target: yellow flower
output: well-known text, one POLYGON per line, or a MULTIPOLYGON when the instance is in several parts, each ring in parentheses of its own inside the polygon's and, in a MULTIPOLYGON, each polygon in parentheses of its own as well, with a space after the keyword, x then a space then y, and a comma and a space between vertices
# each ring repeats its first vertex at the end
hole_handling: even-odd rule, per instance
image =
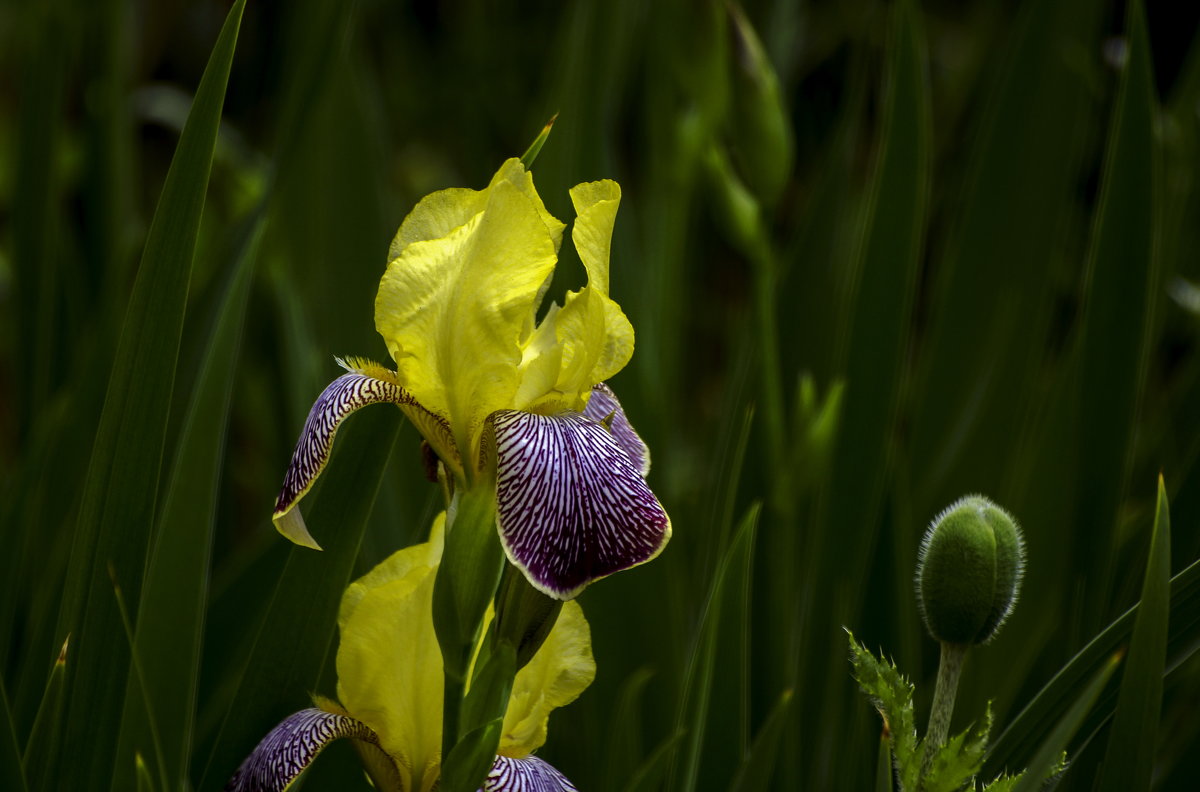
MULTIPOLYGON (((339 612, 338 703, 318 697, 316 706, 288 717, 263 739, 226 786, 227 792, 276 792, 287 788, 329 742, 340 737, 352 737, 377 788, 390 792, 431 792, 440 778, 443 668, 431 616, 433 583, 442 554, 445 517, 441 515, 435 522, 429 542, 400 550, 346 589, 339 612)), ((552 631, 528 664, 517 673, 505 715, 498 753, 483 790, 575 790, 569 781, 548 764, 532 754, 545 742, 550 711, 575 699, 591 682, 595 673, 588 625, 577 602, 566 603, 552 631)))
POLYGON ((404 220, 392 244, 376 300, 376 324, 397 369, 356 358, 338 361, 348 370, 318 397, 297 445, 273 517, 280 532, 297 543, 318 548, 295 506, 325 467, 339 422, 367 403, 390 402, 399 406, 424 436, 457 488, 495 488, 498 527, 506 554, 540 591, 568 600, 595 579, 650 560, 663 549, 671 533, 670 520, 644 480, 649 470, 649 453, 604 381, 624 367, 633 353, 633 328, 609 293, 610 242, 620 198, 620 186, 608 180, 578 185, 569 192, 577 214, 570 236, 589 276, 586 286, 549 307, 540 323, 536 318, 552 276, 565 226, 547 212, 520 160, 506 161, 484 190, 446 189, 425 197, 404 220))

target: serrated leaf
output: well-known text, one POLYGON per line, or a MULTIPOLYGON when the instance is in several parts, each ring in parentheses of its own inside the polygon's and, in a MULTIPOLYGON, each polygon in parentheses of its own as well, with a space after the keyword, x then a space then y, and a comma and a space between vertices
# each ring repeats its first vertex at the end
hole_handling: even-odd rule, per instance
POLYGON ((921 792, 954 792, 979 773, 985 756, 992 722, 991 706, 989 702, 983 723, 976 727, 971 727, 954 736, 938 750, 928 771, 921 781, 921 792))
POLYGON ((112 637, 122 633, 121 620, 112 596, 109 569, 122 581, 131 606, 136 606, 153 528, 161 464, 193 258, 226 88, 245 2, 238 0, 230 11, 210 57, 172 162, 150 227, 124 325, 91 458, 59 618, 59 636, 71 633, 75 661, 67 667, 67 701, 63 751, 72 761, 59 763, 56 788, 86 788, 111 777, 124 685, 130 658, 129 645, 112 637))
POLYGON ((858 643, 851 632, 847 630, 855 679, 884 719, 885 728, 889 734, 903 789, 915 789, 920 769, 922 753, 918 744, 913 703, 914 686, 898 671, 893 663, 880 661, 873 654, 858 643))

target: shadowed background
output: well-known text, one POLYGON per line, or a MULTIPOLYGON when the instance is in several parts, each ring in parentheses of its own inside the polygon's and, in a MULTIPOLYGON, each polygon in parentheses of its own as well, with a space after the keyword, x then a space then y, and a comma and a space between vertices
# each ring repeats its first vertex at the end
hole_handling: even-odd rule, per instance
MULTIPOLYGON (((583 789, 860 789, 871 779, 880 721, 851 679, 842 626, 895 659, 916 684, 919 721, 931 699, 937 654, 917 615, 911 580, 923 526, 960 494, 983 492, 1023 525, 1030 555, 1022 600, 997 640, 969 658, 952 728, 962 730, 993 700, 998 732, 1075 652, 1139 598, 1160 470, 1172 503, 1172 574, 1200 557, 1200 211, 1195 187, 1200 98, 1197 10, 1147 2, 1145 41, 1131 34, 1124 3, 926 3, 917 11, 882 3, 745 2, 743 17, 722 3, 248 2, 237 42, 196 246, 175 373, 134 369, 133 377, 164 382, 165 430, 119 464, 150 470, 148 528, 127 531, 112 517, 113 567, 150 691, 182 667, 148 623, 171 622, 197 639, 187 686, 195 706, 159 718, 151 774, 217 790, 263 733, 315 693, 334 694, 335 605, 346 580, 425 535, 441 495, 423 476, 416 432, 383 407, 349 421, 309 522, 327 554, 292 548, 269 524, 271 504, 310 403, 337 371, 333 355, 387 356, 372 315, 390 236, 419 197, 446 186, 480 187, 557 112, 556 124, 532 171, 550 212, 569 220, 571 184, 610 177, 623 186, 612 257, 612 293, 638 332, 634 361, 610 382, 654 455, 651 484, 672 517, 675 536, 658 561, 592 586, 580 600, 592 626, 598 679, 577 702, 555 713, 543 755, 583 789)), ((68 630, 73 568, 94 572, 91 601, 110 608, 105 551, 78 550, 81 503, 109 380, 148 228, 189 108, 230 3, 43 0, 0 6, 0 435, 0 648, 0 669, 16 747, 66 763, 81 734, 101 734, 78 765, 36 776, 96 788, 129 788, 135 751, 150 756, 128 639, 118 628, 104 694, 71 679, 56 689, 52 667, 68 630)), ((1161 788, 1179 788, 1200 738, 1196 603, 1174 620, 1155 766, 1161 788)), ((313 768, 307 789, 365 788, 350 747, 336 744, 313 768)), ((1100 717, 1076 741, 1100 729, 1065 784, 1084 789, 1106 742, 1100 717)), ((583 284, 584 270, 567 244, 550 297, 583 284)))

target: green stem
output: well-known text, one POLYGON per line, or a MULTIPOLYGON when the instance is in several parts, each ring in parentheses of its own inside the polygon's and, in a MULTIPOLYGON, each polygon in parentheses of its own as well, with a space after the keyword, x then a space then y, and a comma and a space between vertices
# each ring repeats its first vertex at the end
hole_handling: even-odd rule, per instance
POLYGON ((465 684, 463 678, 454 677, 448 668, 444 674, 443 717, 442 732, 442 750, 441 754, 443 763, 449 755, 451 750, 457 744, 461 709, 461 704, 464 696, 465 684))
POLYGON ((926 739, 926 748, 922 765, 922 777, 928 772, 938 751, 945 742, 948 734, 955 701, 957 688, 968 646, 963 644, 954 644, 942 641, 940 658, 934 698, 926 739))

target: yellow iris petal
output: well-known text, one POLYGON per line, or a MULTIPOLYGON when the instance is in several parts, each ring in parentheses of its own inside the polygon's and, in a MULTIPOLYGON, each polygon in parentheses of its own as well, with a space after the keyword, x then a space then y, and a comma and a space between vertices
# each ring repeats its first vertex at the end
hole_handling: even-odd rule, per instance
POLYGON ((475 459, 485 418, 495 410, 512 407, 520 383, 521 346, 532 327, 532 315, 554 267, 563 226, 546 211, 520 161, 509 160, 483 192, 457 189, 433 194, 418 204, 400 229, 376 299, 376 325, 396 363, 400 382, 422 406, 447 420, 464 459, 475 459))
POLYGON ((500 755, 521 759, 542 746, 546 739, 550 711, 576 699, 594 678, 596 668, 591 649, 590 629, 579 605, 574 601, 568 601, 564 605, 556 623, 546 640, 532 659, 516 676, 504 721, 499 750, 500 755))
POLYGON ((603 310, 604 338, 594 352, 593 366, 589 372, 587 387, 606 380, 622 369, 632 357, 634 345, 634 332, 631 324, 618 305, 609 298, 609 271, 612 233, 621 197, 620 185, 610 179, 578 185, 570 190, 570 194, 577 216, 572 231, 572 240, 588 274, 588 289, 596 292, 603 310))
POLYGON ((339 614, 340 641, 337 656, 338 698, 345 709, 379 734, 382 748, 395 760, 407 789, 423 792, 433 789, 439 775, 443 677, 442 660, 431 617, 433 582, 442 551, 442 537, 445 519, 443 514, 435 522, 430 541, 395 553, 345 591, 339 614))
POLYGON ((606 380, 625 366, 633 355, 634 330, 618 305, 608 296, 611 239, 621 195, 619 186, 610 180, 578 184, 570 192, 577 215, 572 231, 572 240, 588 274, 588 284, 584 289, 569 294, 561 310, 551 310, 525 344, 521 363, 522 378, 515 407, 522 410, 546 412, 561 408, 581 409, 594 384, 606 380))

